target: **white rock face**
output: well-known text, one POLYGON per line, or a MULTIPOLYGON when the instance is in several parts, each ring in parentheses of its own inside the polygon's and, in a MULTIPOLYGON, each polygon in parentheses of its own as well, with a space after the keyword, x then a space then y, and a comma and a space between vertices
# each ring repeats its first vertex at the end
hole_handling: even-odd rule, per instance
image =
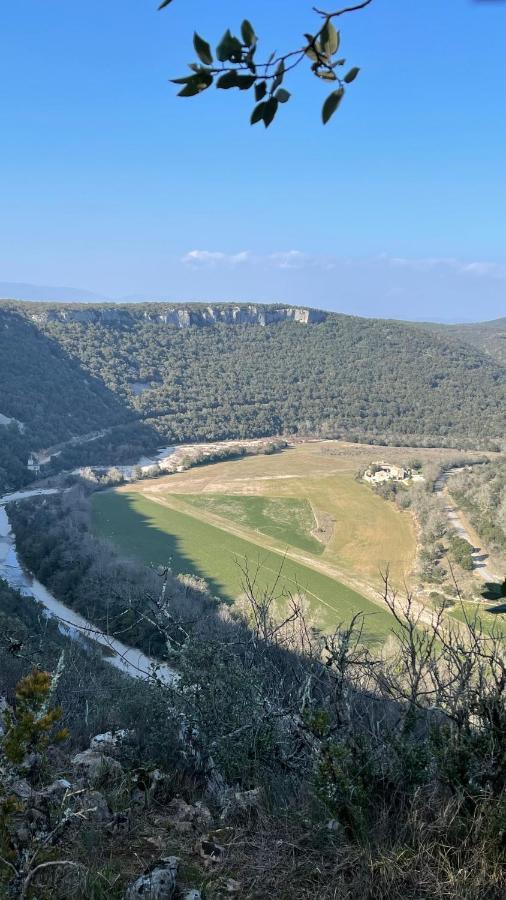
POLYGON ((135 307, 131 308, 115 306, 91 306, 85 309, 79 308, 59 308, 49 309, 31 316, 34 321, 42 324, 53 321, 67 322, 76 322, 84 324, 122 325, 127 326, 142 321, 179 328, 196 327, 203 327, 220 323, 232 325, 254 324, 263 326, 286 321, 291 321, 307 325, 320 323, 326 320, 328 314, 323 311, 307 308, 284 306, 265 306, 254 304, 216 304, 205 306, 193 306, 157 304, 144 310, 135 307))

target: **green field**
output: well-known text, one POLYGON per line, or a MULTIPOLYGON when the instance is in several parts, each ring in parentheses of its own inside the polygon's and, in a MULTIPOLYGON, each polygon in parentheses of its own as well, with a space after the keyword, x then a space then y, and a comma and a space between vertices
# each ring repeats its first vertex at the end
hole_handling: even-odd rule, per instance
MULTIPOLYGON (((272 586, 278 577, 277 594, 302 593, 308 597, 318 625, 328 628, 347 621, 360 609, 367 613, 366 626, 368 637, 382 641, 391 630, 392 618, 374 603, 338 581, 305 565, 286 559, 282 555, 225 531, 193 516, 149 500, 137 490, 98 493, 93 496, 93 525, 96 533, 114 542, 126 554, 137 558, 149 565, 169 565, 175 574, 193 574, 205 579, 211 592, 231 603, 244 593, 244 578, 241 568, 247 563, 250 573, 256 573, 255 589, 262 591, 272 586)), ((248 514, 254 515, 250 506, 248 514)))
POLYGON ((178 498, 198 509, 202 509, 274 538, 289 545, 316 555, 321 555, 325 549, 324 544, 317 540, 311 533, 317 525, 309 501, 292 498, 252 496, 243 496, 227 494, 208 494, 178 494, 178 498))
POLYGON ((451 610, 451 615, 459 621, 464 623, 467 620, 472 622, 476 614, 481 623, 484 633, 489 634, 493 631, 499 637, 506 638, 506 617, 501 604, 492 604, 488 607, 484 604, 478 604, 467 602, 463 602, 464 610, 458 605, 451 610), (497 611, 493 612, 494 606, 497 607, 497 611))

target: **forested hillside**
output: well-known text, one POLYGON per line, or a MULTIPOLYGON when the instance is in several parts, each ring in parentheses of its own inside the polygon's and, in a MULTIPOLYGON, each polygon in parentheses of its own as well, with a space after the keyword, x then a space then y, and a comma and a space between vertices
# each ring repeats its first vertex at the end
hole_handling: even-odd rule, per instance
POLYGON ((28 478, 26 465, 30 451, 47 447, 75 436, 112 426, 133 419, 131 411, 105 387, 101 379, 95 378, 81 366, 78 360, 70 358, 64 347, 44 334, 23 316, 0 308, 0 412, 4 418, 16 420, 8 424, 0 424, 0 488, 5 490, 18 485, 28 478))
POLYGON ((475 349, 407 324, 329 314, 315 325, 283 320, 270 324, 214 324, 203 327, 176 327, 165 322, 172 309, 165 305, 119 307, 96 322, 90 308, 80 314, 54 306, 54 314, 41 316, 33 304, 24 307, 26 313, 37 315, 37 326, 91 374, 119 396, 170 441, 200 440, 285 433, 412 439, 436 443, 502 438, 506 423, 506 369, 475 349))
POLYGON ((487 354, 455 339, 409 324, 346 316, 295 307, 229 304, 86 306, 10 302, 0 304, 0 421, 17 420, 0 426, 0 489, 7 490, 30 480, 26 467, 29 452, 107 428, 107 435, 99 441, 66 450, 58 465, 130 463, 158 443, 266 436, 280 433, 350 438, 380 442, 484 447, 504 437, 506 422, 506 368, 487 354))
POLYGON ((461 324, 444 326, 436 325, 425 326, 430 328, 444 336, 449 336, 459 341, 470 344, 494 358, 502 365, 506 367, 506 317, 494 320, 470 324, 461 324))

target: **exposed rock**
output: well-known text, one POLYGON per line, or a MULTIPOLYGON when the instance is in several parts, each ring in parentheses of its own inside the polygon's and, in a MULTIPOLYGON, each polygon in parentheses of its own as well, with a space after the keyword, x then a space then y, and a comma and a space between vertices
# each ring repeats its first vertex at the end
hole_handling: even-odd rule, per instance
POLYGON ((76 767, 80 773, 92 783, 105 779, 112 782, 120 778, 123 773, 122 765, 116 760, 102 753, 89 749, 74 756, 72 760, 72 765, 76 767))
POLYGON ((102 734, 97 735, 93 737, 90 743, 90 749, 108 755, 113 755, 125 741, 130 736, 131 732, 125 729, 122 729, 114 732, 109 731, 102 734))
POLYGON ((9 783, 8 792, 23 801, 28 801, 33 797, 35 792, 28 782, 24 779, 20 779, 9 783))
POLYGON ((4 735, 5 731, 4 718, 5 714, 9 709, 9 705, 4 697, 0 695, 0 738, 4 735))
POLYGON ((176 890, 177 876, 180 861, 178 857, 173 856, 163 858, 147 871, 128 887, 125 896, 125 900, 171 900, 176 890))
POLYGON ((79 812, 82 818, 97 825, 106 825, 111 822, 112 814, 109 806, 104 796, 98 791, 86 791, 78 795, 76 807, 76 812, 79 812))
POLYGON ((259 788, 246 791, 237 791, 227 797, 223 810, 220 817, 223 820, 250 816, 258 811, 261 794, 259 788))
POLYGON ((227 894, 232 895, 237 895, 241 890, 242 886, 240 882, 232 878, 226 878, 224 885, 224 889, 227 894))
POLYGON ((32 314, 31 318, 36 322, 43 323, 54 321, 88 324, 100 324, 108 326, 131 326, 140 321, 145 321, 178 328, 197 327, 205 327, 219 323, 231 325, 258 325, 265 326, 286 321, 293 321, 301 324, 310 325, 325 321, 328 315, 324 311, 306 308, 285 306, 268 306, 253 304, 214 304, 206 306, 156 304, 143 310, 136 307, 127 308, 120 306, 89 306, 82 308, 57 307, 32 314))
POLYGON ((167 812, 170 817, 172 826, 176 830, 182 833, 200 829, 208 829, 212 822, 212 817, 208 808, 200 801, 193 805, 187 804, 182 798, 175 798, 169 804, 167 808, 167 812))
POLYGON ((192 889, 184 893, 183 900, 202 900, 202 895, 200 891, 196 889, 192 889))

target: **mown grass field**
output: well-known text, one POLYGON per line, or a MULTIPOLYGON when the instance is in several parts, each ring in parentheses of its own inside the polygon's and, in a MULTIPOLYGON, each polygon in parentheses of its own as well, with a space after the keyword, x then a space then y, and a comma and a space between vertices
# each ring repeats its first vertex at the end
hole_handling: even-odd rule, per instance
POLYGON ((302 444, 277 455, 250 457, 203 466, 152 481, 144 481, 93 497, 94 525, 97 533, 116 542, 123 551, 149 564, 170 564, 175 573, 192 573, 206 579, 212 593, 232 602, 244 592, 242 567, 247 564, 251 572, 256 571, 256 588, 264 591, 279 576, 278 591, 306 594, 318 623, 327 628, 349 619, 359 608, 368 614, 369 632, 382 639, 390 629, 393 620, 374 599, 373 590, 380 587, 380 574, 388 565, 398 586, 409 579, 416 548, 415 532, 411 516, 396 509, 355 478, 358 467, 379 454, 372 447, 358 453, 347 445, 325 442, 302 444))
POLYGON ((288 545, 316 555, 320 555, 324 552, 325 544, 312 535, 317 525, 316 520, 309 502, 302 499, 276 497, 244 496, 229 494, 207 494, 178 494, 178 498, 198 509, 206 511, 252 529, 261 534, 272 537, 288 545))
POLYGON ((383 640, 392 626, 392 619, 379 606, 333 578, 234 535, 196 517, 155 502, 135 491, 96 493, 93 498, 93 519, 95 531, 102 536, 113 541, 126 553, 150 565, 170 565, 174 573, 191 573, 204 578, 209 585, 211 592, 231 602, 244 594, 244 576, 241 570, 246 564, 254 577, 257 591, 268 589, 278 580, 276 591, 281 600, 289 593, 307 595, 316 623, 327 630, 342 621, 347 622, 358 609, 367 613, 366 631, 371 639, 383 640))
POLYGON ((196 514, 223 528, 240 529, 242 535, 250 538, 264 533, 268 547, 292 546, 303 552, 305 559, 316 558, 350 577, 356 577, 374 587, 379 585, 379 574, 388 564, 393 578, 400 587, 412 571, 416 549, 416 536, 412 517, 409 512, 402 513, 356 479, 357 470, 371 461, 388 453, 387 448, 355 448, 336 442, 304 443, 276 455, 251 457, 199 467, 165 478, 137 483, 130 488, 163 501, 190 514, 196 514), (279 517, 275 529, 268 523, 268 500, 274 500, 278 506, 279 517), (303 503, 304 514, 290 517, 286 512, 295 508, 295 500, 303 503), (313 520, 318 528, 312 534, 313 520))

